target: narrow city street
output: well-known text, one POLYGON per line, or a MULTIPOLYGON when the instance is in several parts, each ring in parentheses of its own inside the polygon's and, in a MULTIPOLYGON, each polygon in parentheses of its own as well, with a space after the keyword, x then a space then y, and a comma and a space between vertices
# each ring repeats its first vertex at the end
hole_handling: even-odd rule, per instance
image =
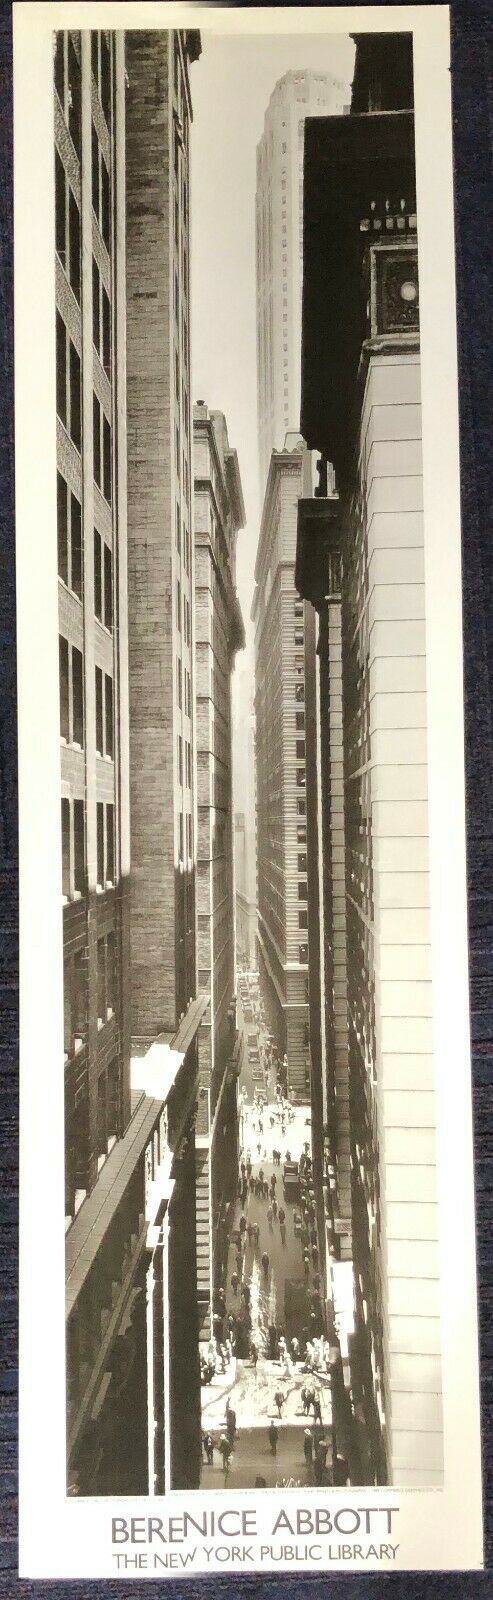
POLYGON ((327 1482, 332 1468, 332 1408, 330 1366, 332 1353, 323 1335, 314 1206, 308 1179, 303 1197, 303 1217, 299 1176, 300 1169, 310 1172, 310 1107, 289 1105, 277 1085, 275 1055, 268 1032, 254 974, 239 982, 239 1024, 244 1036, 243 1063, 239 1086, 240 1142, 239 1195, 230 1222, 227 1268, 214 1331, 222 1324, 224 1338, 217 1343, 222 1354, 211 1381, 202 1386, 202 1433, 213 1459, 202 1466, 202 1484, 217 1487, 227 1480, 236 1487, 253 1487, 259 1477, 268 1486, 327 1482), (228 1435, 232 1450, 226 1462, 224 1440, 228 1435))

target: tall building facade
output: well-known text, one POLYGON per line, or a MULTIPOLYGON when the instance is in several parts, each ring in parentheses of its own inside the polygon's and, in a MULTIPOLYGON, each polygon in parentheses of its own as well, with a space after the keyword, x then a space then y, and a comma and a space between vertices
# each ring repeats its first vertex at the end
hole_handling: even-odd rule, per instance
POLYGON ((292 1098, 301 1102, 309 1098, 310 1080, 308 983, 307 824, 305 721, 305 609, 294 582, 298 499, 302 491, 304 449, 298 435, 287 436, 285 450, 272 453, 258 547, 252 615, 255 633, 255 687, 257 815, 258 930, 259 966, 273 1032, 281 1059, 287 1055, 287 1085, 292 1098))
MULTIPOLYGON (((238 1161, 237 1074, 235 1066, 236 1023, 235 899, 233 811, 233 767, 231 678, 236 652, 245 646, 244 627, 235 585, 237 535, 246 522, 237 453, 230 445, 224 415, 199 402, 193 412, 194 453, 195 627, 197 810, 197 860, 198 978, 200 991, 207 994, 209 1002, 199 1033, 199 1101, 196 1136, 197 1278, 200 1334, 210 1337, 215 1288, 221 1283, 226 1241, 225 1225, 227 1206, 236 1196, 238 1161)), ((185 635, 191 628, 187 597, 183 601, 185 635)), ((192 760, 192 747, 187 745, 182 756, 186 764, 192 760)))
POLYGON ((339 113, 348 108, 349 91, 343 82, 320 72, 301 70, 288 72, 275 86, 265 114, 263 133, 257 148, 256 213, 256 252, 258 439, 261 494, 265 488, 272 449, 282 449, 286 432, 299 428, 300 396, 303 176, 303 143, 305 118, 339 113))
POLYGON ((156 1489, 194 1487, 200 1472, 200 1396, 198 1342, 195 1195, 195 1125, 198 1084, 198 1032, 204 1005, 197 993, 196 946, 196 901, 195 678, 193 635, 194 562, 191 398, 190 393, 190 64, 201 48, 198 34, 144 29, 126 34, 126 104, 128 508, 130 838, 131 845, 130 942, 133 1051, 141 1085, 166 1104, 168 1174, 161 1193, 162 1168, 149 1172, 149 1186, 157 1184, 160 1201, 150 1244, 148 1287, 149 1367, 158 1439, 166 1443, 150 1462, 156 1489), (167 1349, 162 1367, 163 1294, 168 1313, 167 1349))
POLYGON ((443 1459, 435 1146, 436 1110, 433 1071, 426 728, 426 676, 419 321, 411 38, 400 34, 357 38, 352 116, 305 127, 305 226, 302 429, 309 445, 334 462, 340 500, 347 956, 347 1001, 355 1330, 352 1352, 352 1393, 364 1416, 369 1447, 368 1479, 408 1486, 442 1483, 443 1459))
POLYGON ((244 669, 239 668, 235 712, 235 760, 234 783, 235 829, 236 946, 239 963, 252 969, 256 968, 257 954, 256 942, 257 920, 256 830, 255 749, 254 693, 251 670, 251 661, 249 656, 241 662, 244 669))
MULTIPOLYGON (((164 105, 173 131, 178 81, 180 138, 188 88, 188 59, 200 48, 197 34, 151 36, 166 57, 168 79, 151 48, 137 70, 133 36, 100 32, 56 33, 54 51, 57 508, 59 611, 61 809, 65 1040, 67 1407, 68 1487, 73 1494, 139 1493, 198 1482, 200 1452, 198 1363, 194 1338, 195 1235, 193 1118, 196 1092, 196 1033, 200 1001, 187 1008, 185 995, 195 994, 194 937, 179 919, 175 943, 166 935, 165 983, 158 980, 161 930, 155 900, 163 889, 162 860, 172 852, 173 776, 158 764, 156 749, 166 718, 161 640, 144 634, 176 525, 165 499, 171 449, 169 407, 159 437, 146 427, 147 470, 137 486, 145 385, 135 379, 138 322, 144 347, 156 335, 137 296, 134 214, 126 238, 126 215, 140 154, 132 124, 141 95, 146 97, 146 172, 152 182, 148 138, 159 126, 160 168, 167 153, 161 130, 164 105), (155 812, 169 823, 153 854, 152 891, 143 905, 142 887, 149 864, 149 820, 138 807, 139 788, 154 785, 155 812), (144 987, 139 956, 143 939, 153 968, 153 997, 144 987), (147 566, 137 559, 143 524, 155 559, 147 566), (170 950, 177 951, 174 996, 169 995, 170 950), (181 1351, 190 1342, 186 1396, 181 1351), (149 659, 138 690, 139 651, 149 659), (153 527, 145 497, 144 483, 156 514, 153 527), (162 1294, 169 1259, 171 1293, 162 1294)), ((139 226, 150 273, 157 268, 153 214, 141 207, 139 226)), ((170 258, 169 237, 162 232, 159 278, 170 258)), ((167 323, 161 301, 160 335, 167 323)))

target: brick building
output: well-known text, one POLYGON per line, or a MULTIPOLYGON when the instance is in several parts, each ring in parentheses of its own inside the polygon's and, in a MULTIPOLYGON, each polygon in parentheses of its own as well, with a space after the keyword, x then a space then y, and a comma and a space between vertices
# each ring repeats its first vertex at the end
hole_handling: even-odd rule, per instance
MULTIPOLYGON (((210 995, 209 1008, 202 1021, 199 1038, 199 1106, 196 1132, 198 1291, 200 1330, 203 1336, 210 1334, 213 1294, 221 1279, 225 1239, 224 1226, 227 1205, 236 1194, 238 1157, 237 1078, 235 1067, 236 1023, 236 993, 231 676, 236 651, 245 645, 244 628, 235 586, 237 534, 246 521, 236 450, 230 447, 224 415, 200 403, 194 407, 195 559, 195 656, 197 733, 196 742, 198 835, 197 852, 198 978, 200 991, 210 995)), ((185 626, 190 629, 190 614, 185 612, 185 626)))
MULTIPOLYGON (((136 813, 130 829, 132 762, 142 780, 141 752, 130 738, 133 659, 129 680, 129 639, 139 635, 150 597, 127 568, 130 549, 127 486, 128 442, 133 526, 138 526, 132 473, 136 418, 126 403, 127 294, 126 219, 126 96, 131 100, 132 48, 124 33, 56 33, 54 44, 56 363, 62 878, 64 939, 68 1481, 74 1493, 145 1492, 151 1479, 154 1420, 148 1412, 149 1343, 146 1331, 146 1302, 155 1251, 153 1227, 162 1239, 164 1213, 186 1192, 187 1160, 193 1173, 193 1021, 180 997, 193 992, 193 935, 180 946, 180 989, 170 1009, 159 1001, 156 1017, 135 1015, 135 993, 131 994, 131 938, 135 948, 135 889, 146 821, 136 813), (166 1067, 158 1075, 141 1050, 165 1030, 159 1053, 166 1067)), ((173 1353, 189 1323, 187 1239, 194 1241, 195 1212, 189 1204, 190 1221, 174 1247, 178 1265, 172 1281, 188 1285, 183 1301, 173 1307, 157 1353, 158 1484, 167 1481, 190 1484, 198 1474, 198 1394, 188 1438, 182 1427, 184 1401, 173 1353)), ((197 53, 197 35, 159 35, 178 53, 180 94, 188 83, 187 55, 197 53)), ((147 60, 148 130, 158 113, 156 63, 147 60)), ((172 84, 162 91, 171 127, 175 127, 172 84)), ((169 810, 171 799, 170 774, 161 773, 169 810)), ((148 946, 154 936, 149 905, 148 946)), ((166 524, 166 543, 170 543, 171 514, 166 524)))
MULTIPOLYGON (((427 784, 424 547, 422 485, 419 321, 411 36, 382 34, 358 37, 351 116, 306 124, 302 405, 301 424, 308 445, 334 464, 340 501, 337 517, 342 559, 341 594, 347 957, 347 1002, 355 1331, 352 1347, 352 1392, 365 1420, 369 1452, 364 1479, 409 1486, 442 1484, 443 1463, 432 1020, 427 784)), ((327 568, 319 589, 326 598, 330 589, 328 519, 323 515, 301 530, 307 555, 327 568)))
POLYGON ((301 1102, 309 1099, 310 1077, 307 931, 308 927, 306 755, 305 742, 305 607, 297 592, 294 579, 298 500, 302 491, 304 451, 302 442, 297 435, 286 435, 286 449, 272 454, 262 517, 255 572, 255 589, 252 610, 255 633, 255 701, 256 737, 258 922, 258 963, 272 1031, 281 1060, 287 1054, 287 1078, 290 1095, 301 1102))

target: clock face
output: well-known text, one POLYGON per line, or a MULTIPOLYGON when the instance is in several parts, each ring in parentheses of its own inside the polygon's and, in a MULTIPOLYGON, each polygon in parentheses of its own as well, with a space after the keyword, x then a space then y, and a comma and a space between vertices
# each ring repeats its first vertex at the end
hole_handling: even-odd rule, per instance
POLYGON ((401 285, 400 290, 401 299, 406 303, 411 304, 417 300, 417 284, 407 278, 401 285))

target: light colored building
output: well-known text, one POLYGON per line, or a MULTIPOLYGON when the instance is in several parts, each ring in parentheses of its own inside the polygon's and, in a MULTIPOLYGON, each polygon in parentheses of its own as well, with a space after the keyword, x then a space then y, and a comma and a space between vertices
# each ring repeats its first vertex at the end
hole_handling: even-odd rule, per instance
POLYGON ((305 710, 305 607, 297 592, 294 579, 298 500, 301 493, 304 452, 302 440, 296 434, 287 436, 285 449, 272 454, 262 518, 255 571, 255 588, 252 611, 255 633, 255 676, 258 917, 258 964, 271 1027, 281 1060, 287 1055, 287 1085, 292 1098, 301 1102, 310 1098, 310 1073, 308 983, 308 944, 305 710))
POLYGON ((234 801, 235 809, 235 878, 236 900, 236 940, 238 961, 254 970, 257 960, 256 939, 257 917, 256 838, 255 745, 255 721, 252 662, 248 655, 242 662, 236 674, 235 723, 234 801))
POLYGON ((265 114, 263 134, 257 147, 256 218, 257 367, 258 399, 258 439, 261 495, 265 489, 272 449, 282 449, 286 432, 299 429, 300 405, 301 306, 303 203, 303 142, 305 117, 325 116, 348 109, 349 87, 342 81, 321 72, 300 70, 288 72, 275 86, 265 114))
MULTIPOLYGON (((235 1068, 236 1009, 235 918, 231 679, 236 651, 244 646, 244 628, 235 585, 237 534, 246 522, 237 453, 230 445, 224 415, 199 402, 193 409, 194 457, 194 539, 195 543, 194 620, 196 692, 197 850, 198 984, 210 999, 199 1033, 199 1100, 196 1135, 197 1288, 200 1336, 210 1337, 214 1291, 222 1280, 227 1205, 236 1197, 238 1162, 237 1079, 235 1068)), ((183 599, 185 638, 192 625, 187 599, 183 599)), ((194 755, 189 744, 179 756, 187 768, 194 755)))
POLYGON ((411 35, 364 36, 357 40, 353 108, 359 115, 306 128, 305 170, 306 244, 304 279, 302 428, 309 445, 334 462, 340 499, 348 1032, 355 1328, 352 1352, 352 1393, 365 1419, 368 1456, 363 1479, 414 1487, 442 1484, 443 1462, 435 1129, 436 1109, 433 1062, 427 751, 427 716, 419 311, 411 35))

